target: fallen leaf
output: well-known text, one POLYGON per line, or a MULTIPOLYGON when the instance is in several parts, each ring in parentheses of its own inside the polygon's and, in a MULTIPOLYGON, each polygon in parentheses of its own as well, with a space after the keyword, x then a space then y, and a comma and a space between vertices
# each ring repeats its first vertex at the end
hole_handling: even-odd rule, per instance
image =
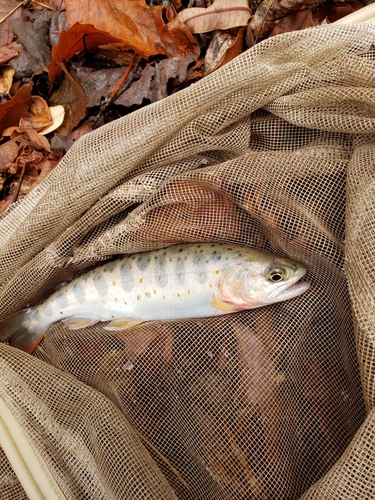
POLYGON ((0 94, 8 94, 11 88, 13 81, 14 69, 10 66, 4 66, 0 67, 0 94))
MULTIPOLYGON (((247 0, 216 0, 209 8, 188 8, 179 12, 177 16, 178 21, 185 23, 192 33, 204 33, 220 29, 223 30, 246 25, 251 15, 251 9, 249 8, 247 0)), ((172 20, 171 25, 176 21, 172 20)))
POLYGON ((337 0, 330 4, 326 5, 324 10, 329 22, 333 23, 337 20, 342 18, 363 7, 363 3, 357 0, 347 0, 344 2, 339 1, 341 0, 337 0))
POLYGON ((254 499, 269 498, 261 494, 264 493, 264 485, 247 460, 247 450, 242 448, 238 443, 233 433, 226 423, 224 423, 213 417, 210 411, 198 405, 193 398, 191 404, 194 419, 194 423, 199 431, 200 442, 208 468, 209 474, 223 485, 229 488, 237 493, 236 497, 254 499))
POLYGON ((53 123, 51 115, 48 106, 47 102, 39 96, 32 96, 30 100, 29 107, 29 113, 25 117, 21 117, 20 121, 19 126, 25 128, 32 128, 36 130, 40 130, 49 126, 53 123))
POLYGON ((31 85, 22 86, 11 100, 0 105, 0 135, 9 127, 18 125, 20 118, 26 115, 28 111, 29 102, 31 97, 31 85))
POLYGON ((29 143, 34 147, 43 149, 49 152, 51 152, 50 146, 48 140, 44 137, 37 133, 34 129, 30 128, 16 127, 10 127, 4 131, 3 134, 4 137, 9 137, 13 139, 20 136, 24 136, 29 143))
POLYGON ((47 176, 56 166, 61 158, 62 153, 54 151, 50 156, 52 157, 44 160, 38 164, 38 174, 36 178, 32 183, 29 190, 26 194, 32 189, 33 189, 44 180, 47 176))
POLYGON ((240 408, 245 408, 248 415, 253 415, 259 412, 264 434, 264 450, 267 466, 273 473, 273 481, 274 485, 278 484, 281 489, 283 466, 281 459, 281 438, 279 432, 281 417, 279 400, 278 396, 280 384, 276 367, 281 355, 281 349, 275 339, 276 334, 273 316, 268 310, 259 315, 259 327, 257 322, 254 329, 250 328, 236 320, 231 320, 238 342, 239 377, 237 390, 234 396, 234 403, 240 408))
MULTIPOLYGON (((0 213, 2 213, 6 211, 8 207, 12 204, 13 196, 11 195, 9 195, 2 200, 0 200, 0 213)), ((0 187, 1 189, 1 185, 0 187)))
POLYGON ((53 106, 49 108, 50 116, 51 114, 52 121, 51 125, 48 126, 39 131, 40 136, 41 135, 47 135, 61 126, 64 120, 65 114, 65 110, 63 106, 61 105, 56 105, 58 106, 53 106))
POLYGON ((104 45, 121 41, 116 37, 97 29, 91 25, 75 23, 68 31, 62 31, 58 44, 52 48, 52 60, 48 67, 49 75, 49 79, 52 85, 53 84, 58 74, 61 73, 62 69, 72 56, 82 51, 92 49, 104 45))
POLYGON ((22 15, 12 22, 12 26, 17 37, 17 41, 23 46, 25 54, 27 55, 29 64, 33 73, 46 68, 51 60, 51 54, 49 41, 45 34, 45 30, 48 34, 48 29, 49 19, 42 20, 40 16, 34 16, 39 18, 37 23, 33 24, 28 18, 31 14, 23 10, 22 15))
POLYGON ((168 95, 168 81, 177 78, 181 84, 186 78, 188 66, 196 59, 195 55, 184 56, 165 59, 158 62, 146 65, 145 69, 143 70, 141 78, 133 83, 120 97, 115 100, 116 104, 120 104, 129 107, 133 105, 142 104, 143 100, 145 99, 151 102, 155 102, 164 98, 168 95))
POLYGON ((10 140, 0 145, 0 174, 4 171, 8 164, 10 164, 14 162, 18 154, 20 147, 23 147, 19 143, 14 140, 10 140))
POLYGON ((3 64, 18 56, 21 50, 23 50, 23 46, 22 45, 15 42, 11 42, 11 43, 1 47, 1 42, 0 45, 0 64, 3 64))
MULTIPOLYGON (((14 32, 12 26, 12 22, 21 15, 23 9, 19 8, 11 14, 11 16, 4 20, 0 25, 0 47, 4 47, 12 42, 14 36, 14 32)), ((0 19, 5 18, 14 8, 17 4, 12 0, 1 0, 0 7, 0 19)))
POLYGON ((291 13, 287 15, 280 20, 275 22, 274 27, 269 36, 273 36, 284 33, 294 31, 305 29, 321 23, 317 22, 314 23, 313 13, 312 9, 304 8, 297 11, 291 13))
POLYGON ((207 50, 204 62, 204 76, 214 71, 236 57, 238 55, 243 52, 244 37, 245 33, 245 28, 240 28, 237 33, 232 33, 229 31, 218 30, 214 32, 211 41, 207 50))
POLYGON ((93 25, 99 30, 110 33, 125 43, 131 49, 143 57, 159 54, 163 54, 169 57, 173 57, 192 53, 191 47, 168 30, 167 26, 164 22, 163 17, 171 18, 173 14, 172 7, 158 6, 149 7, 144 0, 129 0, 125 3, 121 0, 103 0, 99 2, 95 0, 65 0, 67 16, 70 25, 76 23, 93 25))
POLYGON ((77 67, 73 64, 69 73, 73 76, 74 80, 81 86, 84 92, 86 100, 86 106, 89 108, 96 106, 100 106, 109 101, 111 93, 126 70, 124 67, 116 68, 93 70, 95 69, 84 67, 77 67))
POLYGON ((33 128, 10 127, 4 132, 4 136, 10 137, 10 140, 0 146, 0 178, 2 181, 0 184, 0 196, 2 200, 0 204, 0 212, 5 211, 11 203, 26 196, 33 188, 43 180, 50 171, 54 168, 61 157, 61 152, 51 152, 48 140, 44 137, 39 135, 33 128))
POLYGON ((319 421, 321 428, 329 442, 335 447, 340 447, 341 444, 347 443, 349 439, 345 416, 341 406, 337 403, 338 399, 337 394, 349 394, 348 390, 342 383, 341 377, 337 374, 332 374, 332 368, 329 372, 324 366, 316 357, 309 357, 307 361, 304 375, 302 381, 302 386, 304 394, 311 405, 319 421))
POLYGON ((64 77, 59 86, 50 96, 50 103, 53 105, 64 105, 65 111, 64 121, 59 128, 59 133, 64 137, 70 134, 73 129, 86 115, 86 101, 84 93, 80 85, 72 78, 63 65, 62 66, 64 73, 64 77))
POLYGON ((67 151, 79 138, 93 130, 93 121, 92 119, 88 119, 80 126, 67 136, 65 140, 65 150, 67 151))

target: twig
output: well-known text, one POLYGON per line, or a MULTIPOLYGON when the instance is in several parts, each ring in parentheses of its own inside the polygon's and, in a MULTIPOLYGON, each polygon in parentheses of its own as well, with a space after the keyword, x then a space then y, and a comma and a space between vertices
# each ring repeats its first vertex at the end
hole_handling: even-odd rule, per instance
POLYGON ((262 21, 257 34, 254 41, 254 44, 256 44, 258 40, 258 38, 268 15, 268 14, 273 6, 275 4, 276 0, 273 0, 273 1, 269 6, 266 11, 264 16, 263 17, 262 21))
POLYGON ((125 82, 131 71, 134 64, 134 72, 135 72, 138 66, 140 60, 140 56, 138 56, 135 52, 129 64, 127 69, 116 85, 111 94, 110 100, 108 104, 114 100, 124 82, 125 82))
POLYGON ((31 3, 33 3, 50 10, 54 11, 56 10, 55 8, 42 3, 35 0, 31 0, 31 3))
MULTIPOLYGON (((9 12, 5 17, 0 20, 0 24, 10 17, 10 16, 25 4, 29 1, 28 0, 24 0, 20 3, 9 12)), ((50 10, 55 11, 55 9, 54 8, 42 3, 35 0, 31 0, 31 3, 34 3, 40 6, 50 10)))
POLYGON ((25 160, 22 168, 21 173, 18 180, 18 186, 17 186, 15 191, 13 194, 12 202, 10 203, 14 203, 16 202, 18 197, 25 172, 26 166, 26 162, 25 160))
POLYGON ((0 25, 3 22, 15 12, 16 12, 16 10, 20 8, 25 4, 27 0, 24 0, 24 1, 20 3, 9 12, 5 17, 0 20, 0 25))

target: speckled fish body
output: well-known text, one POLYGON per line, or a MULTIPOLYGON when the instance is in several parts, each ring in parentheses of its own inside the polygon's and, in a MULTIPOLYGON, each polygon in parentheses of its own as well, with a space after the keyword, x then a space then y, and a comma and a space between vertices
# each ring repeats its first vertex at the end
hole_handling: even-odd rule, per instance
POLYGON ((30 352, 40 340, 46 330, 54 323, 61 320, 71 329, 81 328, 99 322, 110 322, 103 327, 109 330, 123 329, 144 321, 208 317, 254 308, 296 297, 308 289, 309 283, 298 282, 307 270, 302 265, 271 253, 240 246, 216 243, 174 245, 168 248, 125 256, 96 268, 86 273, 61 287, 42 303, 27 309, 0 324, 0 329, 8 329, 8 337, 13 344, 30 352), (17 321, 19 331, 11 335, 17 321))

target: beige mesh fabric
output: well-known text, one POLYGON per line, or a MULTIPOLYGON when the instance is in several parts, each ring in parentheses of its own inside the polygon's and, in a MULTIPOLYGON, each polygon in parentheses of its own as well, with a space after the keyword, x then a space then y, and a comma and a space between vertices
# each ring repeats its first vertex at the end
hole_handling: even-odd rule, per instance
MULTIPOLYGON (((19 424, 42 471, 35 480, 42 490, 45 484, 67 499, 301 499, 367 499, 375 497, 374 342, 373 256, 375 252, 374 202, 375 72, 375 24, 328 26, 269 38, 191 87, 81 138, 47 179, 0 220, 0 318, 6 317, 48 296, 56 285, 115 255, 163 247, 177 242, 224 241, 271 250, 306 264, 312 288, 300 297, 268 307, 213 319, 147 323, 122 332, 107 332, 99 325, 72 332, 59 323, 52 326, 32 356, 0 343, 0 401, 19 424)), ((0 456, 0 496, 6 500, 27 498, 24 490, 4 452, 0 456)))

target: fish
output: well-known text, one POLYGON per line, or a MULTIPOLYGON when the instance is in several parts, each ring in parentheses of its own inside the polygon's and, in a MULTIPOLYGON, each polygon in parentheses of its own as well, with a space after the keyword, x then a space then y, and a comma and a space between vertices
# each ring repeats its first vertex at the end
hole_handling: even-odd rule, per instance
POLYGON ((99 322, 108 322, 102 327, 111 331, 122 330, 147 321, 203 318, 229 314, 260 307, 294 298, 308 290, 311 283, 300 281, 307 271, 304 266, 285 257, 261 250, 233 244, 205 243, 179 244, 157 250, 142 252, 123 256, 93 269, 59 287, 43 302, 27 308, 0 322, 0 338, 8 340, 11 345, 30 353, 35 349, 50 326, 60 320, 71 330, 84 328, 99 322))

